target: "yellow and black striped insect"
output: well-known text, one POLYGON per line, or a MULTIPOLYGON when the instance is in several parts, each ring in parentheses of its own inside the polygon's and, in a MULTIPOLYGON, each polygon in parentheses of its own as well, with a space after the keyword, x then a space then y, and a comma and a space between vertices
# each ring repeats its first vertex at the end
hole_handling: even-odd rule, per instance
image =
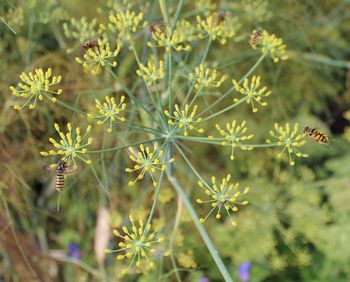
POLYGON ((317 142, 329 148, 328 143, 329 145, 330 139, 330 138, 321 132, 317 129, 315 128, 305 127, 303 131, 304 134, 312 139, 317 142))
POLYGON ((65 176, 66 175, 68 166, 67 166, 66 162, 61 160, 61 161, 58 162, 56 169, 56 173, 55 186, 57 191, 60 192, 61 192, 64 186, 65 176))
POLYGON ((263 30, 261 29, 257 29, 259 30, 254 30, 251 35, 250 37, 249 44, 253 47, 254 47, 262 40, 263 36, 263 30))
POLYGON ((162 34, 165 32, 166 28, 165 24, 161 23, 154 22, 152 23, 151 24, 149 29, 151 33, 162 34))
POLYGON ((93 38, 95 39, 91 39, 87 40, 84 44, 83 42, 82 48, 86 51, 91 48, 98 47, 98 38, 93 38))
POLYGON ((221 25, 225 20, 226 18, 225 13, 223 11, 219 11, 215 16, 214 21, 214 25, 217 26, 221 25))

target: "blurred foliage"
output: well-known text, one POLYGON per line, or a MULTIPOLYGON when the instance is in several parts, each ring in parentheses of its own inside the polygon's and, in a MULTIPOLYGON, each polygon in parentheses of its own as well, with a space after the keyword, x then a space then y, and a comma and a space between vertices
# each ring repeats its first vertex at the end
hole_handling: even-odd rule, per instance
MULTIPOLYGON (((217 122, 222 124, 230 117, 243 120, 250 114, 249 131, 263 143, 275 121, 297 123, 303 126, 318 127, 332 137, 331 148, 327 149, 314 142, 309 142, 304 149, 310 158, 298 159, 295 167, 286 165, 286 159, 277 159, 278 149, 269 149, 238 152, 235 161, 229 160, 230 149, 202 144, 188 147, 194 156, 202 156, 192 160, 206 178, 227 171, 236 180, 253 188, 247 196, 251 204, 242 208, 236 216, 238 224, 235 228, 226 220, 208 219, 205 224, 221 255, 236 281, 240 281, 237 265, 251 260, 250 281, 350 281, 350 209, 347 205, 350 198, 350 72, 349 68, 350 2, 345 0, 284 0, 282 6, 280 0, 186 1, 181 16, 195 23, 197 14, 205 17, 220 9, 237 18, 241 24, 242 39, 223 45, 215 43, 209 53, 208 61, 231 79, 238 79, 257 59, 257 54, 247 47, 251 30, 260 27, 281 36, 287 45, 288 61, 278 64, 266 60, 256 71, 272 91, 268 106, 252 117, 249 107, 242 107, 226 114, 217 122)), ((117 228, 125 223, 130 211, 146 218, 152 203, 151 181, 146 181, 134 187, 127 187, 128 178, 124 170, 128 163, 127 154, 119 152, 104 156, 97 156, 95 171, 86 167, 69 179, 60 199, 61 212, 56 212, 57 195, 54 189, 54 173, 46 170, 49 161, 39 156, 49 137, 54 135, 53 122, 88 124, 77 115, 52 103, 32 111, 14 112, 15 101, 8 88, 16 83, 21 72, 53 66, 56 73, 62 74, 65 101, 72 105, 79 105, 88 110, 96 98, 103 98, 106 94, 122 92, 121 87, 106 74, 96 77, 83 72, 67 49, 79 56, 81 43, 100 31, 97 22, 107 24, 110 11, 130 9, 144 12, 147 22, 160 21, 163 17, 157 1, 132 1, 30 0, 26 1, 4 0, 0 2, 0 73, 0 192, 1 200, 0 209, 1 243, 0 278, 5 281, 34 281, 32 277, 39 277, 44 281, 78 281, 156 281, 175 281, 173 258, 177 263, 182 281, 205 281, 200 279, 207 276, 211 281, 223 281, 185 210, 178 207, 177 196, 167 183, 160 196, 156 217, 159 225, 164 226, 162 233, 176 242, 170 256, 166 246, 160 246, 157 269, 145 275, 134 274, 122 277, 121 270, 127 266, 115 260, 114 256, 108 255, 103 266, 98 262, 94 250, 94 240, 99 209, 108 204, 112 227, 117 228), (68 246, 72 241, 78 244, 82 259, 75 261, 68 256, 68 246), (181 219, 177 233, 172 234, 177 212, 181 219), (100 178, 109 189, 109 197, 101 188, 100 178)), ((136 63, 130 53, 122 51, 117 70, 118 75, 125 84, 133 86, 130 74, 135 74, 136 63)), ((197 211, 203 217, 207 212, 194 202, 201 193, 186 168, 182 168, 181 178, 187 187, 197 211)), ((199 41, 194 43, 194 52, 184 56, 192 63, 182 69, 179 76, 193 70, 206 43, 199 41)), ((106 137, 94 144, 96 148, 116 146, 117 140, 106 137)), ((146 57, 146 42, 138 41, 136 48, 146 57)), ((178 1, 167 1, 170 15, 174 14, 178 1)), ((215 134, 215 126, 204 124, 207 134, 215 134)), ((103 127, 96 127, 95 135, 104 136, 103 127)), ((131 138, 126 131, 122 133, 120 139, 131 138)), ((177 64, 182 67, 179 55, 177 64)))

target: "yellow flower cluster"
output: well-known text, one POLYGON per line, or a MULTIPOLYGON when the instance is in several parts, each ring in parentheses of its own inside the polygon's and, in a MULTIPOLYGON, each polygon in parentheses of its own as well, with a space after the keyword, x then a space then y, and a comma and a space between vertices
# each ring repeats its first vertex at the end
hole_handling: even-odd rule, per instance
POLYGON ((167 109, 164 112, 167 117, 169 117, 168 124, 174 126, 178 126, 176 127, 180 129, 180 131, 183 131, 184 136, 188 136, 188 131, 191 130, 195 130, 200 133, 204 133, 204 129, 195 127, 197 124, 202 121, 202 118, 197 118, 195 117, 197 109, 197 105, 194 106, 191 112, 190 111, 190 107, 187 103, 184 108, 185 109, 180 109, 180 108, 177 103, 176 105, 175 103, 175 110, 172 116, 167 109))
POLYGON ((149 62, 148 60, 147 66, 146 66, 141 63, 140 65, 140 69, 139 69, 135 72, 146 81, 148 85, 151 85, 152 83, 156 83, 158 80, 163 78, 164 76, 164 63, 161 59, 159 62, 159 66, 156 65, 153 61, 154 60, 150 60, 149 62))
POLYGON ((150 47, 165 47, 166 52, 169 52, 172 48, 176 51, 189 51, 191 50, 191 46, 187 43, 186 42, 188 39, 188 34, 185 30, 179 29, 175 29, 173 33, 170 36, 170 32, 168 31, 161 33, 152 33, 152 38, 154 42, 149 41, 147 44, 150 47))
POLYGON ((295 163, 293 157, 294 153, 298 158, 305 157, 309 156, 306 154, 302 154, 298 148, 302 146, 306 143, 305 140, 301 141, 303 134, 298 134, 298 123, 295 124, 292 131, 290 124, 286 123, 285 127, 280 126, 277 122, 274 126, 274 131, 270 129, 270 135, 276 140, 272 141, 269 139, 265 140, 269 144, 276 142, 278 146, 284 147, 278 155, 280 158, 286 149, 288 153, 290 165, 294 165, 295 163))
POLYGON ((112 125, 114 121, 118 120, 122 122, 126 121, 125 120, 125 117, 121 117, 120 114, 123 110, 124 111, 127 105, 125 102, 125 96, 121 96, 121 97, 118 104, 115 102, 115 98, 106 96, 105 98, 105 102, 101 103, 99 99, 95 99, 96 105, 97 110, 99 111, 100 115, 89 115, 89 116, 100 120, 96 123, 100 125, 106 123, 104 122, 109 122, 109 127, 107 131, 110 133, 112 132, 112 125))
POLYGON ((89 153, 86 148, 88 146, 92 143, 92 137, 88 138, 86 137, 91 130, 91 126, 89 125, 86 130, 85 134, 82 137, 80 127, 73 129, 71 124, 69 122, 67 125, 68 132, 65 134, 61 132, 59 127, 57 123, 54 126, 61 139, 58 143, 54 138, 49 138, 49 140, 53 145, 55 149, 49 150, 48 152, 42 151, 40 154, 44 156, 63 155, 62 160, 66 161, 68 166, 72 163, 76 166, 75 157, 89 164, 91 163, 91 160, 83 158, 82 155, 89 153))
POLYGON ((288 59, 288 55, 286 53, 286 46, 283 42, 282 38, 278 38, 277 36, 273 34, 269 34, 267 31, 263 31, 263 36, 262 40, 258 43, 258 46, 260 46, 262 53, 265 53, 269 55, 275 63, 279 62, 281 60, 286 60, 288 59))
POLYGON ((14 109, 19 110, 23 108, 29 104, 29 109, 34 109, 36 105, 37 100, 43 100, 44 96, 54 102, 56 101, 56 98, 51 95, 60 95, 62 92, 62 88, 55 91, 52 88, 60 83, 62 78, 61 76, 52 76, 52 69, 50 68, 45 72, 40 68, 34 70, 34 73, 30 72, 27 74, 23 72, 20 76, 23 83, 18 83, 18 89, 13 86, 10 86, 10 90, 14 96, 23 98, 27 100, 22 106, 16 105, 15 104, 14 109))
MULTIPOLYGON (((259 76, 253 76, 249 85, 249 79, 245 79, 243 83, 243 87, 240 86, 236 80, 233 80, 232 82, 235 88, 235 90, 242 94, 246 96, 246 102, 247 104, 251 104, 252 110, 254 113, 258 111, 258 108, 256 107, 254 102, 261 106, 267 106, 267 102, 262 102, 262 98, 270 96, 272 92, 271 91, 267 91, 267 87, 258 88, 260 87, 260 83, 261 77, 259 76)), ((234 103, 240 102, 239 101, 239 99, 235 98, 234 103)))
POLYGON ((197 266, 197 264, 194 257, 194 253, 192 249, 191 249, 184 252, 180 252, 177 257, 177 260, 180 266, 181 266, 188 269, 191 268, 196 268, 197 266))
POLYGON ((222 83, 226 80, 227 77, 225 75, 221 76, 221 78, 218 77, 218 73, 216 69, 212 69, 205 67, 204 63, 199 65, 199 66, 195 68, 195 72, 189 74, 190 79, 192 79, 196 81, 195 85, 195 89, 198 89, 202 87, 209 87, 216 88, 220 87, 222 83))
POLYGON ((75 19, 76 18, 71 18, 70 22, 64 22, 63 27, 64 33, 67 38, 74 39, 78 39, 81 44, 85 42, 87 40, 91 39, 95 37, 101 32, 98 27, 97 19, 95 18, 90 21, 90 22, 85 18, 87 17, 83 17, 79 20, 75 19))
POLYGON ((242 193, 239 189, 239 183, 234 184, 230 184, 231 176, 229 173, 225 178, 222 179, 221 183, 217 186, 216 179, 213 175, 211 179, 212 183, 212 186, 206 186, 199 180, 198 184, 205 192, 211 199, 209 200, 205 200, 197 199, 197 203, 202 204, 211 203, 212 208, 206 216, 205 218, 201 218, 200 221, 202 224, 216 208, 217 210, 216 218, 219 219, 221 218, 221 211, 224 210, 228 215, 233 225, 238 224, 232 218, 230 212, 238 212, 238 208, 237 205, 247 205, 249 201, 238 202, 237 199, 243 195, 247 194, 249 190, 247 186, 242 193))
MULTIPOLYGON (((141 22, 143 19, 144 15, 142 12, 137 14, 133 11, 128 10, 126 11, 121 11, 119 12, 115 15, 110 15, 109 18, 110 23, 108 24, 108 28, 112 31, 117 33, 119 38, 125 40, 129 43, 132 39, 132 38, 131 34, 137 32, 137 30, 141 27, 146 25, 147 24, 146 22, 141 26, 141 22)), ((100 26, 104 30, 107 28, 103 25, 100 26)))
POLYGON ((159 243, 164 240, 164 237, 158 236, 159 228, 152 229, 151 224, 145 225, 142 219, 138 219, 138 224, 134 222, 134 218, 131 214, 129 218, 132 225, 131 228, 124 226, 122 228, 123 234, 116 229, 113 230, 114 235, 118 237, 118 240, 122 240, 118 244, 119 249, 113 250, 106 250, 106 253, 118 252, 122 252, 125 254, 119 254, 116 259, 120 260, 127 259, 131 261, 128 268, 129 270, 135 263, 136 269, 143 272, 140 268, 143 266, 145 261, 147 262, 147 266, 151 269, 155 268, 155 264, 150 259, 150 255, 156 252, 155 246, 159 243))
POLYGON ((174 161, 174 158, 166 161, 162 161, 161 159, 164 154, 164 150, 158 150, 158 143, 154 143, 156 144, 152 148, 148 146, 140 145, 140 152, 135 152, 134 148, 130 147, 128 149, 130 153, 129 157, 132 161, 136 163, 133 168, 126 168, 126 172, 133 173, 131 172, 139 171, 138 175, 134 181, 129 181, 129 186, 133 186, 138 180, 142 180, 147 172, 148 172, 152 180, 154 186, 156 186, 157 182, 154 177, 154 173, 157 171, 163 171, 166 169, 166 165, 174 161))
POLYGON ((217 25, 217 14, 213 14, 203 20, 200 16, 197 16, 197 30, 199 31, 198 38, 204 38, 208 37, 212 40, 218 40, 221 44, 225 44, 228 38, 231 38, 235 36, 240 25, 236 18, 225 19, 224 21, 217 25))
POLYGON ((226 130, 221 128, 217 123, 216 127, 219 132, 223 137, 224 138, 216 138, 212 136, 207 137, 212 140, 218 140, 224 146, 231 146, 231 157, 230 155, 231 160, 234 160, 234 149, 238 146, 243 150, 252 150, 254 146, 245 145, 240 142, 243 141, 248 140, 252 138, 253 138, 253 134, 248 135, 244 135, 247 130, 246 123, 245 119, 240 125, 236 125, 236 120, 233 120, 232 123, 227 123, 226 126, 226 130))
POLYGON ((91 48, 87 50, 83 57, 85 59, 83 60, 78 57, 75 58, 78 63, 83 65, 83 67, 91 71, 92 74, 95 75, 100 71, 100 67, 104 67, 107 64, 113 67, 117 65, 116 61, 109 62, 110 59, 115 57, 119 54, 120 50, 120 46, 118 45, 116 49, 113 51, 111 51, 109 43, 105 43, 100 39, 98 39, 98 47, 91 48))

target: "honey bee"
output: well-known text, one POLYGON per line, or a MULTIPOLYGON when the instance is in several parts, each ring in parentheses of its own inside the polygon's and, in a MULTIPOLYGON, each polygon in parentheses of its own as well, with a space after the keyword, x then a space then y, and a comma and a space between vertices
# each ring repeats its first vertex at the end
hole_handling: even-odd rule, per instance
POLYGON ((329 137, 322 133, 317 129, 315 128, 305 127, 303 131, 303 133, 315 141, 329 148, 329 147, 327 144, 329 143, 330 139, 329 137))
POLYGON ((225 14, 223 11, 219 11, 215 16, 214 21, 214 25, 217 26, 221 25, 225 20, 226 19, 225 14))
POLYGON ((56 169, 56 173, 55 186, 57 191, 60 193, 64 186, 65 176, 66 175, 68 166, 67 166, 66 162, 61 160, 61 161, 58 162, 56 169))
POLYGON ((249 44, 253 47, 254 47, 260 42, 263 37, 263 30, 259 29, 258 30, 254 30, 251 35, 250 37, 249 44))
POLYGON ((85 51, 86 51, 91 48, 98 47, 98 38, 95 38, 87 40, 84 44, 83 42, 82 49, 83 47, 85 51))
POLYGON ((154 22, 152 23, 151 24, 149 29, 151 33, 163 34, 165 32, 165 28, 166 28, 165 24, 161 23, 154 22))

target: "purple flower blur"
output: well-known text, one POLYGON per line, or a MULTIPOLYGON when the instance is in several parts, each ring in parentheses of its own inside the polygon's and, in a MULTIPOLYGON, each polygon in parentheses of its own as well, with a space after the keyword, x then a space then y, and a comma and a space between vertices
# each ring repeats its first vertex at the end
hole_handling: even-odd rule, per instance
POLYGON ((68 247, 68 256, 70 256, 72 258, 79 260, 81 256, 79 249, 79 247, 77 243, 71 242, 68 247))
POLYGON ((238 273, 241 280, 241 281, 246 282, 248 282, 250 278, 250 273, 249 273, 251 266, 251 262, 244 262, 238 266, 238 273))
POLYGON ((207 277, 203 277, 199 279, 198 282, 210 282, 210 281, 207 277))

